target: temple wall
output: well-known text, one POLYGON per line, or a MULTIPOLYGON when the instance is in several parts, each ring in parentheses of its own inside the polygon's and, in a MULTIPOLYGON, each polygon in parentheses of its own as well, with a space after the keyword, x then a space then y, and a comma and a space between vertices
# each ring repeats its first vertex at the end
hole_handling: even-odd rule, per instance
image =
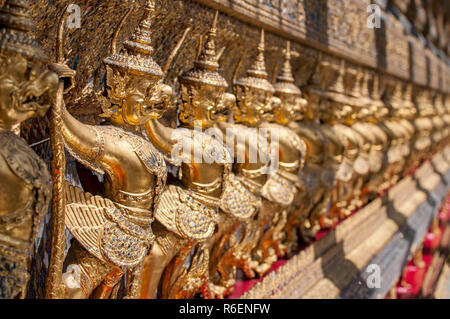
MULTIPOLYGON (((249 65, 252 54, 256 48, 261 26, 266 30, 266 60, 268 69, 271 74, 280 60, 286 39, 294 41, 293 48, 300 55, 292 61, 294 74, 298 86, 303 86, 311 81, 316 63, 328 55, 343 59, 350 65, 357 65, 443 92, 450 92, 450 65, 437 56, 416 37, 405 33, 404 27, 392 13, 382 10, 381 28, 367 28, 369 0, 334 1, 326 0, 315 1, 227 0, 157 0, 153 36, 156 61, 162 66, 186 28, 192 28, 167 75, 167 84, 173 84, 177 75, 191 67, 190 62, 196 54, 198 37, 206 33, 212 20, 215 8, 220 10, 217 46, 225 49, 221 61, 222 71, 230 83, 238 61, 243 59, 238 75, 242 75, 249 65)), ((81 29, 67 29, 67 47, 69 63, 77 69, 76 90, 71 91, 72 98, 67 98, 68 105, 73 104, 76 95, 77 106, 75 112, 81 114, 99 114, 98 104, 90 96, 91 91, 100 89, 105 72, 102 61, 108 54, 113 34, 121 18, 129 8, 136 8, 143 4, 144 0, 99 1, 87 0, 74 0, 70 2, 79 5, 82 13, 81 29)), ((50 2, 43 0, 36 0, 33 12, 39 38, 48 54, 54 57, 53 49, 56 35, 56 22, 68 1, 58 0, 50 2)), ((128 37, 139 21, 143 12, 135 9, 120 34, 118 43, 128 37)))

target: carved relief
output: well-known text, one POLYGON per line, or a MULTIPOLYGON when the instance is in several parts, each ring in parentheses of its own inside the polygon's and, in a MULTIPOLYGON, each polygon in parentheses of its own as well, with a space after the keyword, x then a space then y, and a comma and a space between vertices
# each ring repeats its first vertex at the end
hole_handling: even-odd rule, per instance
POLYGON ((29 257, 51 198, 51 177, 44 162, 19 135, 21 123, 30 118, 45 115, 53 99, 57 84, 57 76, 46 68, 47 58, 32 32, 33 26, 29 14, 29 1, 4 1, 0 11, 0 168, 0 298, 25 298, 29 275, 29 257))
MULTIPOLYGON (((417 38, 405 32, 405 27, 393 11, 383 10, 381 30, 366 27, 368 0, 336 1, 258 0, 226 0, 173 1, 139 0, 83 7, 82 27, 78 32, 66 27, 67 12, 60 16, 59 26, 48 26, 53 17, 62 14, 62 0, 42 11, 35 32, 54 63, 46 67, 48 61, 31 30, 28 0, 0 0, 0 243, 0 297, 10 298, 25 297, 29 272, 28 258, 50 202, 53 240, 46 291, 48 298, 225 298, 233 292, 239 274, 245 279, 263 278, 280 258, 291 258, 302 245, 309 244, 395 185, 449 144, 448 65, 417 38), (65 149, 76 161, 81 186, 65 179, 65 149), (34 143, 29 137, 38 130, 50 139, 37 141, 39 145, 51 142, 48 154, 35 154, 28 145, 34 143), (52 158, 53 201, 51 197, 51 178, 43 159, 52 158), (31 117, 43 116, 51 105, 51 116, 21 125, 31 117), (67 255, 65 229, 74 237, 67 255), (207 9, 219 3, 227 15, 207 9), (269 29, 258 34, 255 24, 269 29), (256 161, 249 160, 256 153, 256 161)), ((423 29, 434 43, 443 27, 434 3, 427 11, 423 29)), ((390 3, 408 16, 417 1, 394 1, 390 3)), ((415 24, 421 26, 420 9, 416 8, 415 24)))

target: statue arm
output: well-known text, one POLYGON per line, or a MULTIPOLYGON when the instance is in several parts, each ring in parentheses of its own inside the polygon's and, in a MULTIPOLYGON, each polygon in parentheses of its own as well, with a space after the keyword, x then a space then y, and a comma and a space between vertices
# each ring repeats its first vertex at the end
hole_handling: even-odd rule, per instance
MULTIPOLYGON (((84 124, 73 117, 68 111, 64 103, 62 103, 61 110, 61 127, 59 128, 64 140, 66 146, 72 154, 74 156, 86 164, 92 164, 97 168, 102 166, 100 162, 102 150, 105 148, 104 142, 105 143, 100 131, 93 126, 84 124)), ((75 75, 75 71, 70 69, 66 64, 54 63, 49 67, 61 78, 66 78, 70 79, 71 85, 67 91, 73 87, 73 79, 75 75)))
POLYGON ((164 126, 158 119, 152 119, 147 121, 145 125, 145 129, 148 137, 152 143, 156 146, 159 151, 166 155, 170 155, 174 147, 177 142, 173 134, 175 130, 169 127, 164 126))

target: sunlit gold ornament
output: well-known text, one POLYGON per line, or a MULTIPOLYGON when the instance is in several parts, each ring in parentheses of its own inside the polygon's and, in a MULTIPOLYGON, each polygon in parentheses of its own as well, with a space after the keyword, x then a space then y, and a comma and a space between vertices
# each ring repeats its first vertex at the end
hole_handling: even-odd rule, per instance
MULTIPOLYGON (((220 91, 211 95, 219 102, 206 112, 196 104, 184 103, 181 112, 183 117, 182 122, 186 122, 186 115, 201 111, 205 115, 207 122, 202 125, 209 128, 207 132, 233 149, 234 158, 233 173, 229 173, 224 182, 224 190, 221 196, 220 206, 221 212, 218 217, 218 226, 214 237, 210 237, 202 248, 209 251, 209 265, 206 282, 201 291, 205 298, 223 298, 226 294, 231 293, 235 283, 237 267, 245 270, 245 262, 242 258, 246 243, 251 234, 245 233, 242 226, 258 212, 261 205, 259 194, 252 194, 253 188, 248 186, 247 174, 254 175, 253 170, 257 167, 256 173, 261 175, 260 171, 265 164, 258 163, 254 165, 247 163, 240 163, 236 160, 240 152, 244 152, 248 160, 248 140, 236 141, 230 146, 227 137, 236 138, 236 134, 244 134, 243 126, 239 126, 232 136, 228 135, 227 129, 236 128, 236 125, 226 123, 227 117, 234 105, 236 99, 232 94, 223 92, 229 86, 218 71, 218 57, 215 52, 215 42, 218 13, 217 11, 215 20, 208 36, 207 41, 197 60, 194 62, 195 68, 184 74, 180 80, 182 84, 193 84, 202 92, 217 91, 218 87, 220 91)), ((202 102, 207 108, 209 100, 203 98, 202 102)), ((193 121, 199 120, 198 116, 193 121)))
POLYGON ((266 120, 274 102, 274 96, 275 90, 271 83, 266 79, 268 75, 266 71, 264 52, 265 48, 264 31, 263 29, 261 32, 261 38, 258 47, 258 52, 252 65, 246 73, 246 76, 239 79, 233 84, 233 91, 237 99, 237 103, 234 111, 234 115, 236 122, 244 124, 251 127, 257 127, 258 125, 266 120))
POLYGON ((436 139, 438 140, 437 150, 442 150, 447 144, 446 142, 450 133, 450 128, 448 128, 448 126, 450 118, 449 118, 445 108, 445 97, 443 93, 437 92, 435 100, 435 108, 437 116, 442 120, 442 124, 440 125, 443 125, 442 129, 438 131, 436 139))
MULTIPOLYGON (((334 184, 335 166, 333 156, 338 149, 337 138, 331 139, 323 129, 323 125, 319 121, 320 115, 324 113, 320 110, 320 106, 326 98, 325 91, 326 87, 330 82, 330 78, 325 76, 332 74, 324 70, 330 65, 329 61, 323 60, 317 64, 316 70, 312 79, 311 85, 305 87, 303 92, 308 102, 304 115, 301 121, 290 123, 290 127, 297 133, 306 144, 307 150, 304 168, 299 175, 304 195, 299 201, 301 205, 299 212, 298 218, 289 221, 287 226, 290 228, 297 228, 300 238, 304 242, 309 242, 315 238, 315 236, 324 224, 331 198, 331 190, 334 184)), ((294 229, 288 229, 286 233, 290 237, 286 238, 291 250, 295 249, 297 240, 294 229)))
POLYGON ((354 71, 348 74, 344 72, 344 63, 335 59, 325 59, 318 64, 318 80, 315 88, 308 88, 310 98, 317 100, 315 103, 318 110, 318 116, 322 123, 318 128, 327 141, 326 160, 322 166, 324 170, 321 180, 326 190, 321 201, 320 209, 316 209, 310 217, 311 229, 314 229, 313 234, 319 229, 329 228, 337 221, 342 207, 346 205, 346 199, 352 192, 351 182, 355 175, 354 165, 360 154, 359 150, 360 140, 357 134, 344 125, 346 121, 353 120, 352 109, 352 99, 344 93, 349 92, 354 82, 350 81, 348 75, 354 75, 354 71), (316 88, 319 84, 321 89, 316 88))
POLYGON ((431 118, 433 123, 433 128, 432 139, 434 148, 433 152, 437 152, 442 148, 445 135, 445 127, 446 125, 444 117, 442 102, 439 92, 434 91, 432 96, 433 114, 431 118))
POLYGON ((32 33, 33 25, 29 15, 29 3, 25 0, 5 0, 0 8, 0 174, 0 299, 24 298, 29 276, 29 257, 40 226, 49 204, 51 196, 51 179, 44 161, 38 157, 23 139, 18 136, 21 123, 29 118, 45 115, 55 94, 58 79, 55 73, 42 68, 48 60, 32 33))
POLYGON ((402 177, 402 173, 406 165, 406 161, 410 153, 409 144, 410 135, 409 128, 400 121, 401 119, 403 104, 401 97, 401 83, 391 78, 384 78, 385 86, 384 102, 389 111, 389 116, 382 122, 380 127, 384 130, 389 137, 389 146, 386 153, 387 155, 387 166, 383 173, 384 175, 384 181, 380 189, 386 189, 395 184, 402 177))
POLYGON ((216 92, 210 95, 217 104, 212 104, 206 99, 201 100, 202 104, 209 108, 207 112, 197 104, 183 103, 181 110, 182 122, 199 120, 198 116, 194 118, 185 115, 202 113, 207 115, 203 126, 208 128, 207 133, 226 144, 233 155, 233 166, 225 181, 225 188, 221 197, 220 208, 222 212, 219 216, 218 227, 214 237, 209 238, 203 248, 209 250, 209 262, 208 281, 202 290, 205 298, 223 298, 227 294, 231 293, 235 282, 238 267, 247 272, 250 252, 247 248, 249 240, 255 236, 254 230, 246 227, 254 215, 258 214, 261 204, 261 189, 267 179, 263 172, 270 163, 259 159, 254 163, 250 161, 252 151, 257 154, 260 136, 245 126, 237 124, 227 123, 228 115, 234 106, 236 99, 234 95, 224 92, 228 85, 218 71, 218 57, 215 52, 215 42, 217 23, 217 14, 204 47, 194 64, 194 68, 183 75, 179 82, 186 84, 184 88, 192 90, 192 85, 204 92, 216 92), (238 160, 243 157, 243 161, 238 160))
MULTIPOLYGON (((270 162, 269 149, 263 151, 263 146, 265 142, 260 134, 248 127, 242 124, 222 123, 215 124, 224 133, 230 133, 225 130, 231 130, 233 138, 237 138, 237 143, 234 149, 235 161, 239 161, 239 156, 245 154, 245 162, 234 164, 234 170, 239 178, 251 191, 259 196, 263 196, 262 190, 267 181, 267 175, 264 171, 269 168, 270 162), (267 157, 263 159, 259 157, 255 164, 248 161, 251 157, 250 153, 256 154, 267 157), (239 136, 245 136, 245 139, 239 139, 239 136)), ((251 253, 260 235, 261 230, 256 223, 249 220, 246 224, 242 224, 236 227, 239 232, 240 240, 237 240, 234 234, 230 236, 229 241, 230 249, 228 249, 222 259, 222 263, 218 263, 217 269, 223 273, 226 266, 230 267, 236 264, 237 267, 241 268, 248 277, 253 277, 255 274, 255 270, 262 272, 266 271, 267 265, 260 265, 251 259, 251 253)), ((286 250, 281 243, 284 236, 282 231, 286 221, 286 212, 282 212, 279 216, 276 224, 266 233, 265 246, 271 248, 276 253, 277 257, 284 255, 286 250)), ((297 181, 296 171, 302 166, 301 156, 297 159, 295 151, 291 163, 285 163, 286 159, 281 160, 280 166, 285 165, 290 172, 285 173, 291 176, 290 180, 294 185, 297 181)), ((287 116, 298 116, 298 111, 295 109, 302 106, 298 105, 298 101, 304 102, 299 95, 295 95, 295 105, 290 105, 286 108, 287 116)), ((282 89, 283 84, 280 83, 279 89, 287 94, 291 93, 290 89, 296 89, 295 93, 300 92, 298 88, 289 88, 289 85, 282 89)), ((295 138, 295 133, 291 132, 290 141, 302 143, 295 138)), ((262 124, 267 124, 266 128, 275 128, 279 131, 280 127, 275 127, 266 123, 262 124)), ((236 121, 239 122, 239 115, 235 113, 236 121)), ((287 67, 289 68, 286 72, 290 73, 290 63, 287 67)), ((272 259, 275 260, 275 255, 273 255, 272 259)), ((293 75, 287 79, 289 81, 293 75)))
POLYGON ((354 161, 353 167, 354 173, 352 185, 351 198, 340 210, 344 210, 343 217, 347 217, 351 212, 362 207, 365 201, 365 186, 371 175, 380 169, 381 161, 381 154, 376 146, 377 142, 377 138, 374 129, 366 122, 371 113, 368 85, 369 77, 359 68, 348 82, 346 89, 349 100, 351 111, 347 117, 346 124, 350 134, 348 136, 349 140, 359 139, 359 155, 354 161))
POLYGON ((376 141, 375 145, 372 145, 372 150, 379 154, 383 154, 381 160, 381 166, 377 172, 371 174, 370 178, 365 187, 367 194, 373 194, 373 195, 382 193, 390 183, 387 178, 391 166, 390 161, 392 162, 394 152, 388 152, 391 148, 394 137, 393 132, 386 126, 386 122, 390 119, 390 111, 388 106, 382 98, 388 95, 386 83, 379 74, 373 73, 371 83, 372 81, 372 86, 370 92, 369 102, 371 106, 367 119, 368 123, 364 124, 367 127, 372 129, 373 133, 376 137, 376 141))
MULTIPOLYGON (((66 248, 65 231, 65 190, 66 158, 65 154, 64 139, 61 133, 60 127, 62 126, 62 111, 64 102, 65 80, 67 75, 70 79, 74 72, 72 70, 68 70, 67 74, 60 74, 60 72, 56 72, 60 77, 51 112, 49 127, 52 153, 51 166, 53 182, 52 191, 53 198, 52 202, 51 229, 51 248, 48 269, 48 273, 45 285, 45 297, 49 299, 61 298, 65 293, 65 288, 62 275, 63 271, 66 248)), ((68 13, 67 11, 61 16, 58 30, 56 59, 58 63, 64 63, 63 39, 64 23, 68 13)))
MULTIPOLYGON (((329 185, 331 186, 330 210, 322 223, 322 227, 328 227, 350 212, 349 205, 349 201, 353 194, 354 185, 357 175, 355 168, 355 164, 361 155, 360 149, 362 144, 360 136, 344 124, 350 124, 355 118, 355 110, 352 95, 356 82, 356 70, 349 68, 345 71, 345 66, 343 62, 331 60, 330 62, 325 64, 322 72, 331 72, 331 79, 325 81, 328 85, 322 84, 326 91, 326 98, 322 101, 320 117, 323 122, 321 128, 331 144, 337 146, 333 152, 338 155, 339 160, 333 163, 330 168, 329 174, 335 180, 329 185)), ((327 79, 326 74, 322 78, 327 79)))
POLYGON ((290 127, 299 135, 306 144, 307 148, 305 159, 305 166, 299 175, 300 184, 302 185, 302 192, 303 196, 298 198, 297 202, 301 205, 298 211, 298 215, 292 215, 287 224, 286 235, 286 245, 289 252, 295 251, 299 240, 297 237, 297 228, 301 241, 308 242, 313 239, 317 231, 320 230, 319 220, 322 212, 329 201, 326 197, 326 187, 322 178, 323 171, 322 166, 326 159, 326 153, 328 146, 327 140, 320 130, 320 124, 315 121, 312 110, 317 108, 314 103, 308 102, 308 112, 303 121, 290 123, 290 127))
MULTIPOLYGON (((101 126, 85 125, 76 119, 64 108, 62 112, 62 125, 61 129, 67 149, 81 163, 98 173, 106 175, 103 193, 105 197, 93 196, 75 187, 66 186, 66 225, 78 243, 72 246, 66 261, 67 272, 64 276, 67 290, 66 298, 108 298, 124 273, 127 273, 127 298, 138 298, 140 275, 142 261, 155 239, 152 231, 153 213, 159 202, 166 180, 166 166, 163 157, 150 142, 140 135, 136 127, 150 118, 160 117, 164 111, 163 106, 171 92, 160 81, 162 74, 161 69, 151 59, 151 26, 150 17, 154 10, 154 1, 147 1, 145 8, 145 16, 121 52, 116 50, 116 37, 127 16, 120 23, 113 40, 111 56, 105 59, 107 74, 106 82, 108 97, 100 97, 107 117, 113 125, 101 126), (69 279, 80 276, 78 284, 72 287, 69 279)), ((64 66, 56 64, 55 68, 63 70, 64 66)))
MULTIPOLYGON (((142 298, 154 298, 161 279, 161 290, 157 293, 164 298, 188 298, 198 292, 207 282, 209 274, 209 257, 211 246, 215 241, 208 241, 215 233, 217 224, 225 221, 224 213, 232 217, 245 219, 253 215, 257 209, 254 202, 249 199, 250 194, 231 173, 232 160, 229 152, 223 143, 201 130, 211 129, 215 122, 225 120, 227 112, 235 97, 225 92, 228 85, 224 78, 217 72, 219 66, 215 50, 218 13, 217 13, 203 50, 194 62, 194 67, 182 74, 179 78, 181 89, 180 120, 183 127, 175 129, 170 128, 155 120, 147 122, 146 127, 147 135, 166 156, 167 160, 179 168, 180 184, 170 185, 164 193, 160 205, 155 213, 156 220, 172 235, 166 238, 158 236, 159 251, 152 252, 146 262, 149 273, 147 283, 143 283, 142 298), (186 260, 193 251, 191 264, 187 265, 186 260), (160 279, 164 270, 164 277, 160 279)), ((228 228, 227 223, 219 225, 218 237, 228 228)))
POLYGON ((373 73, 366 72, 366 75, 367 79, 366 79, 361 92, 365 105, 364 107, 368 110, 366 115, 360 121, 355 128, 360 132, 367 131, 372 135, 372 143, 369 155, 369 161, 370 173, 365 179, 362 192, 362 202, 364 202, 380 193, 379 187, 383 182, 383 173, 386 167, 387 161, 387 154, 389 143, 389 138, 385 131, 380 127, 380 123, 385 119, 388 113, 384 114, 381 110, 385 107, 380 98, 378 82, 378 76, 373 73), (369 89, 369 82, 371 86, 369 89))
POLYGON ((416 166, 420 165, 424 159, 425 160, 431 149, 431 139, 433 124, 430 118, 432 107, 428 99, 428 92, 426 89, 420 88, 416 86, 413 91, 413 99, 417 109, 417 115, 414 121, 414 125, 417 131, 415 138, 414 153, 417 154, 415 162, 416 166))
POLYGON ((286 238, 295 236, 285 233, 285 229, 295 231, 294 227, 287 223, 292 223, 298 218, 293 214, 299 211, 301 204, 301 200, 304 196, 304 188, 301 184, 299 177, 304 166, 307 151, 307 147, 305 143, 288 125, 292 122, 301 117, 304 112, 308 102, 302 98, 302 94, 299 88, 295 85, 295 81, 292 74, 291 63, 291 55, 290 42, 287 42, 287 46, 284 52, 284 59, 281 71, 274 86, 275 90, 275 96, 279 98, 281 102, 278 107, 272 109, 272 118, 268 118, 272 123, 263 123, 259 127, 276 130, 278 132, 279 144, 279 169, 277 173, 292 184, 295 188, 288 190, 294 194, 293 203, 282 212, 278 222, 274 227, 273 238, 265 245, 271 245, 277 253, 278 257, 282 257, 292 250, 287 247, 296 245, 292 241, 288 243, 286 238))
MULTIPOLYGON (((246 224, 244 229, 245 234, 252 234, 241 257, 245 258, 245 264, 244 269, 247 276, 253 278, 257 273, 261 275, 267 271, 277 258, 276 254, 272 247, 264 248, 263 243, 271 240, 273 229, 273 221, 281 212, 281 208, 287 200, 287 205, 291 203, 293 198, 289 198, 290 194, 287 196, 276 196, 280 186, 280 180, 264 176, 265 181, 260 193, 263 200, 261 209, 256 219, 246 224)), ((273 96, 275 91, 271 83, 267 80, 267 76, 264 53, 265 49, 265 36, 263 28, 261 31, 261 38, 257 49, 257 53, 252 65, 246 72, 246 76, 234 81, 233 90, 236 96, 237 100, 233 113, 235 122, 246 126, 250 128, 256 128, 270 117, 270 112, 274 105, 281 102, 273 96)), ((270 146, 267 151, 269 156, 271 152, 270 146)), ((258 145, 258 152, 261 152, 260 147, 258 145)), ((262 182, 262 175, 259 181, 262 182)))
POLYGON ((420 127, 420 114, 418 102, 417 97, 419 90, 417 86, 410 84, 405 91, 405 106, 409 112, 404 116, 403 122, 408 122, 407 126, 412 127, 411 133, 412 131, 413 133, 409 143, 411 152, 409 157, 407 161, 406 174, 411 172, 420 165, 421 158, 423 154, 421 150, 424 145, 422 143, 425 139, 425 144, 427 144, 426 140, 428 140, 428 137, 422 138, 427 134, 426 130, 422 130, 420 127))
MULTIPOLYGON (((229 86, 218 71, 218 62, 219 56, 216 56, 214 40, 216 36, 217 21, 215 21, 209 33, 207 41, 199 56, 198 60, 194 62, 195 68, 184 74, 180 83, 192 83, 201 91, 220 91, 210 96, 221 102, 206 112, 197 105, 190 103, 184 103, 181 112, 184 123, 189 117, 185 115, 202 113, 211 115, 206 116, 207 120, 208 133, 227 145, 234 157, 232 170, 225 181, 225 188, 222 198, 220 208, 223 213, 219 215, 220 220, 214 237, 209 238, 204 247, 209 250, 210 257, 208 275, 208 281, 202 290, 205 298, 222 298, 227 294, 231 293, 235 282, 237 269, 241 268, 246 272, 249 253, 246 249, 247 241, 254 235, 251 229, 244 227, 248 222, 259 210, 261 205, 260 190, 266 180, 262 172, 269 163, 258 161, 254 164, 249 162, 250 152, 257 152, 257 144, 259 136, 242 125, 227 123, 228 115, 234 106, 236 99, 234 95, 224 91, 229 86), (239 160, 243 155, 244 161, 239 160)), ((203 99, 204 105, 208 108, 208 100, 203 99)), ((198 116, 192 120, 198 120, 198 116)))
POLYGON ((397 124, 402 128, 402 134, 403 136, 401 150, 404 159, 402 164, 403 166, 401 172, 399 172, 399 176, 402 177, 410 172, 412 168, 412 164, 414 161, 414 140, 417 133, 414 124, 414 119, 416 114, 416 110, 414 105, 412 102, 412 90, 413 88, 411 83, 401 83, 401 94, 399 94, 399 103, 398 111, 396 116, 394 116, 397 124))
MULTIPOLYGON (((261 193, 263 200, 262 208, 256 220, 246 226, 248 228, 258 229, 258 234, 253 241, 248 247, 253 246, 251 267, 253 270, 250 274, 253 278, 255 270, 260 276, 268 271, 273 263, 277 260, 277 253, 273 246, 273 238, 277 236, 275 224, 283 225, 285 218, 284 208, 289 206, 293 201, 296 191, 295 185, 290 181, 276 172, 272 172, 264 186, 261 193)), ((236 123, 240 123, 251 128, 261 128, 261 124, 266 122, 274 115, 271 115, 273 108, 278 108, 281 103, 280 99, 274 96, 275 90, 271 83, 267 80, 267 76, 264 54, 265 43, 264 36, 264 30, 262 30, 260 42, 258 46, 258 51, 255 60, 249 70, 247 70, 245 77, 241 78, 234 82, 233 88, 237 101, 234 111, 234 119, 236 123)), ((278 146, 270 142, 268 153, 273 155, 275 151, 278 152, 278 146)))

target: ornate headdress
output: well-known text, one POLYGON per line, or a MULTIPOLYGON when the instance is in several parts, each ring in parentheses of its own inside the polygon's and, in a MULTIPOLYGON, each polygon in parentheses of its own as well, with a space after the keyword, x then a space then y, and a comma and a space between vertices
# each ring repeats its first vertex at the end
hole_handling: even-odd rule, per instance
POLYGON ((0 54, 19 55, 31 60, 46 62, 48 58, 40 46, 31 30, 33 29, 33 25, 29 15, 29 4, 28 0, 8 0, 2 1, 3 5, 0 9, 0 54))
POLYGON ((151 44, 151 17, 155 10, 154 0, 148 0, 145 6, 145 16, 131 36, 130 39, 124 42, 124 50, 117 53, 116 50, 115 38, 120 30, 121 24, 115 34, 112 46, 112 55, 104 59, 104 64, 123 69, 133 74, 148 75, 159 78, 163 78, 163 73, 161 67, 155 62, 151 56, 154 50, 151 44))
POLYGON ((207 40, 204 47, 197 60, 194 61, 194 67, 181 75, 179 79, 181 83, 197 83, 209 85, 217 87, 227 88, 229 83, 219 74, 218 69, 219 69, 218 58, 216 54, 215 39, 217 35, 217 31, 218 11, 216 11, 215 17, 211 29, 209 30, 207 40))
POLYGON ((258 46, 258 53, 255 61, 252 66, 247 72, 247 76, 236 81, 234 84, 239 86, 248 87, 274 93, 275 90, 271 83, 267 79, 268 75, 266 71, 264 52, 265 50, 264 29, 262 29, 261 34, 261 40, 258 46))
POLYGON ((301 92, 299 88, 295 85, 295 81, 292 72, 291 64, 290 62, 291 58, 290 41, 287 41, 287 47, 285 53, 285 58, 282 69, 280 73, 277 77, 277 82, 273 85, 277 93, 283 93, 301 96, 301 92))

